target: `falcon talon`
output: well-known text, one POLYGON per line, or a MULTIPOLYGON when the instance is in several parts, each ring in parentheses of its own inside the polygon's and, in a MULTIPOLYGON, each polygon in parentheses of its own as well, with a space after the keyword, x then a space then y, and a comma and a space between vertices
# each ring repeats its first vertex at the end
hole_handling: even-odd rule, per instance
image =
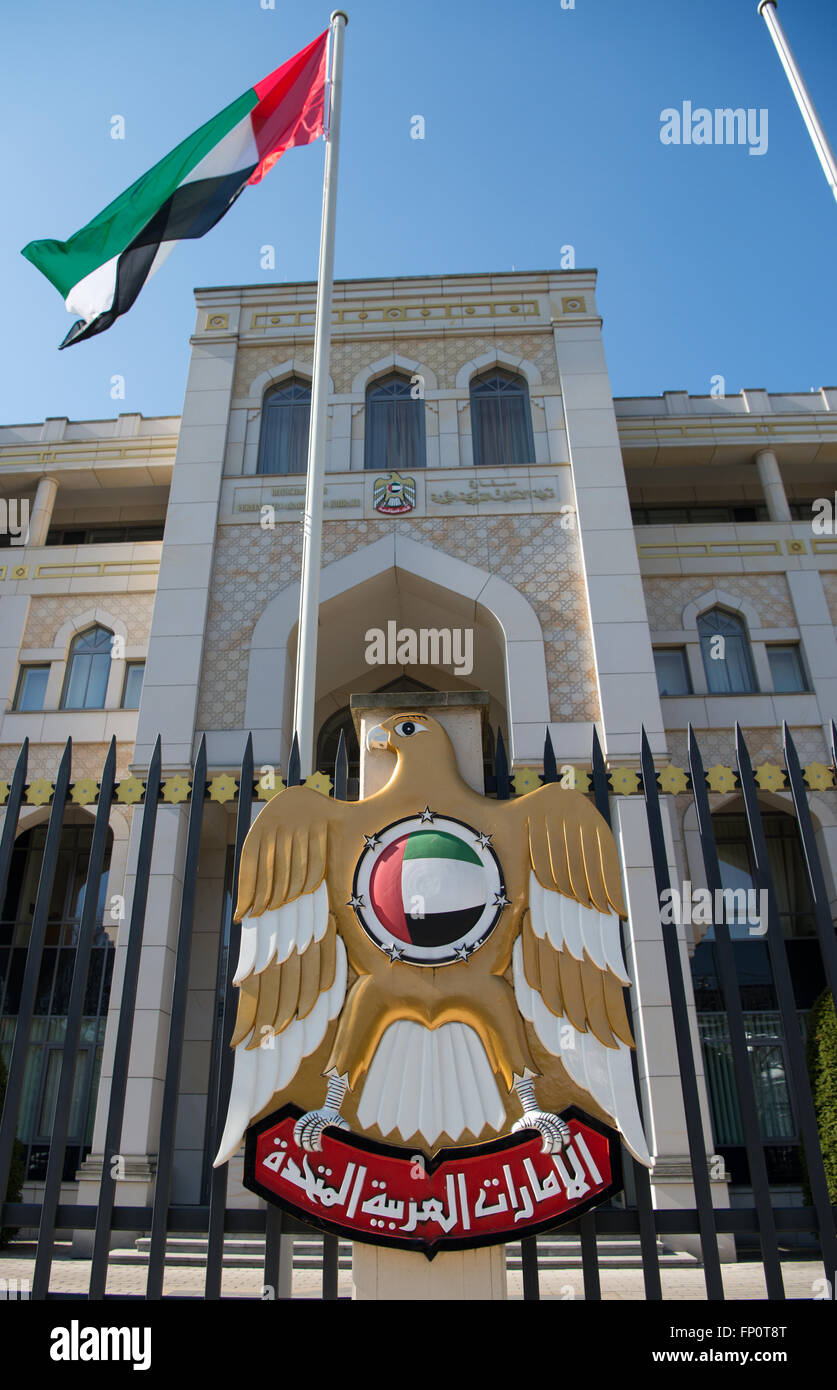
POLYGON ((294 1140, 299 1147, 309 1152, 320 1152, 322 1148, 322 1137, 325 1130, 331 1128, 349 1130, 348 1122, 335 1110, 323 1109, 308 1112, 299 1118, 294 1127, 294 1140))
POLYGON ((572 1136, 567 1123, 553 1113, 537 1110, 533 1110, 525 1113, 512 1127, 512 1132, 516 1133, 526 1130, 536 1130, 542 1137, 543 1141, 541 1151, 545 1153, 559 1153, 570 1144, 572 1136))

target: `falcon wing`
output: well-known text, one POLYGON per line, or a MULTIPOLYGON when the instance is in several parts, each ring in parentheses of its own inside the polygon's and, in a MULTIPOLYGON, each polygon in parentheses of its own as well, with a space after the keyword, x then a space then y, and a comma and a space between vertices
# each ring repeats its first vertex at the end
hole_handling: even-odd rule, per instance
POLYGON ((633 1041, 621 989, 630 983, 622 953, 619 918, 626 915, 620 879, 618 857, 612 832, 594 806, 579 794, 549 784, 515 803, 526 812, 529 853, 528 905, 513 952, 513 980, 518 1007, 546 1049, 560 1059, 571 1080, 590 1095, 616 1123, 630 1152, 642 1163, 651 1164, 638 1109, 631 1059, 633 1041))
POLYGON ((330 911, 326 881, 329 820, 334 814, 335 804, 310 788, 287 788, 264 807, 247 835, 242 851, 236 919, 242 922, 239 960, 234 982, 240 990, 235 1028, 230 1044, 235 1048, 234 1072, 226 1123, 215 1166, 225 1163, 236 1151, 251 1120, 292 1080, 303 1058, 316 1051, 344 1002, 347 970, 346 952, 330 911))

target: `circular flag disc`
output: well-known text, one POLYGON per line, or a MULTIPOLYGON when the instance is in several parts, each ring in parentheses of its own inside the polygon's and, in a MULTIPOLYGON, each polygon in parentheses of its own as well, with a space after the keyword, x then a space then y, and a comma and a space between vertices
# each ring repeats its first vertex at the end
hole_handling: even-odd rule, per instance
POLYGON ((373 941, 392 958, 435 967, 465 959, 485 941, 507 904, 502 868, 487 836, 465 823, 427 811, 417 816, 403 819, 366 838, 367 844, 356 865, 351 903, 360 924, 373 941))

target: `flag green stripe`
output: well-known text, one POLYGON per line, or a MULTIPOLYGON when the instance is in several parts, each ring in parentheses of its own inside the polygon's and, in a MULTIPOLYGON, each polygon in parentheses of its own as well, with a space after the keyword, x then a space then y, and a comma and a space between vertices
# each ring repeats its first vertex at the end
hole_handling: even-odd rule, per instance
POLYGON ((142 176, 90 222, 65 242, 51 239, 30 242, 21 253, 43 273, 65 298, 73 287, 98 267, 122 252, 127 247, 192 170, 258 103, 256 92, 252 88, 198 129, 142 176))
POLYGON ((441 831, 416 831, 407 838, 404 854, 406 860, 441 858, 452 859, 467 863, 482 865, 479 856, 463 841, 456 836, 441 831))

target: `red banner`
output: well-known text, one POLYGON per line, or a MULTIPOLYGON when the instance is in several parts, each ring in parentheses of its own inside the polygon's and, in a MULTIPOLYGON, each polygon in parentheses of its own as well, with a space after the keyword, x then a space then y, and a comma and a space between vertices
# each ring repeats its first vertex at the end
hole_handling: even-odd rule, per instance
POLYGON ((541 1153, 541 1135, 526 1132, 468 1148, 442 1150, 430 1161, 422 1154, 335 1131, 324 1135, 321 1153, 310 1154, 295 1144, 293 1125, 302 1111, 291 1105, 248 1130, 245 1161, 245 1187, 327 1231, 365 1242, 421 1250, 430 1258, 441 1250, 509 1242, 570 1220, 620 1190, 619 1145, 612 1131, 571 1109, 564 1113, 573 1139, 559 1155, 541 1153))

